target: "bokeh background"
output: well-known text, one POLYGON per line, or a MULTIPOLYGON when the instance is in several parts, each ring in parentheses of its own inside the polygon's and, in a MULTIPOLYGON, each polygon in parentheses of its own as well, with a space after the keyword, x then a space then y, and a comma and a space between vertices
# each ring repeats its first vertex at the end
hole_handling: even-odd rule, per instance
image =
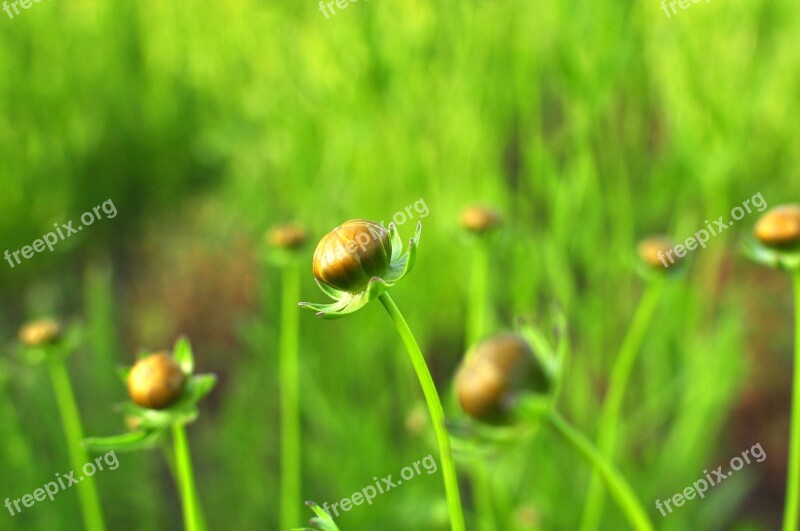
MULTIPOLYGON (((189 430, 200 493, 211 529, 278 529, 278 273, 265 259, 267 229, 292 220, 307 226, 314 242, 341 221, 356 217, 385 220, 422 198, 428 208, 416 269, 392 291, 420 341, 442 395, 447 397, 455 367, 464 351, 465 303, 470 262, 457 217, 468 203, 488 203, 503 213, 506 224, 491 248, 492 328, 508 330, 517 316, 539 323, 555 304, 568 316, 571 351, 560 410, 591 437, 610 368, 642 289, 632 263, 637 240, 662 232, 682 240, 759 192, 770 206, 797 199, 800 134, 800 7, 795 0, 703 1, 667 18, 657 1, 372 0, 355 2, 327 19, 314 1, 55 1, 35 3, 12 19, 0 12, 0 249, 16 250, 110 198, 119 212, 12 269, 0 261, 0 445, 0 498, 22 496, 70 468, 46 372, 17 358, 16 328, 30 317, 53 315, 84 326, 85 342, 69 363, 87 433, 116 434, 125 426, 114 405, 127 397, 113 369, 132 362, 139 348, 169 348, 180 333, 192 339, 199 371, 218 373, 220 381, 189 430)), ((747 263, 738 248, 757 218, 754 213, 692 254, 690 271, 668 287, 645 339, 625 406, 619 462, 660 530, 776 529, 783 501, 791 358, 791 300, 786 277, 747 263), (663 519, 653 506, 758 442, 768 456, 663 519)), ((399 339, 378 304, 350 316, 331 323, 303 313, 301 344, 305 499, 334 502, 436 450, 418 386, 399 339)), ((544 432, 509 442, 492 454, 492 479, 505 510, 503 530, 575 530, 589 479, 588 469, 563 443, 544 432)), ((120 468, 96 475, 110 528, 166 530, 181 526, 180 507, 162 454, 153 452, 120 455, 120 468)), ((426 474, 337 519, 343 530, 446 530, 442 477, 426 474)), ((82 528, 74 488, 15 517, 0 513, 1 529, 69 530, 82 528)), ((303 300, 323 301, 309 270, 313 243, 304 252, 303 300)), ((618 510, 607 501, 602 529, 624 529, 618 510)), ((399 228, 409 238, 413 223, 399 228)), ((462 489, 469 510, 467 478, 462 489)))

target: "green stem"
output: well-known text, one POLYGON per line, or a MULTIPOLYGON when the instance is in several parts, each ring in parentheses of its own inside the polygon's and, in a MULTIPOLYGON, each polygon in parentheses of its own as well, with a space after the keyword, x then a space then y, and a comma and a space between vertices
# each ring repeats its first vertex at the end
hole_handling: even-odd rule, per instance
POLYGON ((473 500, 475 504, 476 517, 478 528, 483 531, 496 531, 494 511, 492 501, 492 489, 485 461, 481 460, 476 460, 472 465, 469 471, 473 489, 473 500))
POLYGON ((795 346, 793 374, 791 417, 786 491, 783 531, 796 531, 800 522, 800 439, 800 268, 792 273, 795 303, 795 346))
POLYGON ((280 341, 281 433, 281 529, 290 529, 297 525, 301 518, 300 511, 302 506, 301 493, 301 436, 299 402, 299 381, 298 360, 299 322, 296 302, 299 298, 300 278, 299 268, 294 261, 283 267, 283 280, 281 306, 280 341))
POLYGON ((451 531, 464 531, 465 527, 459 492, 457 476, 452 454, 449 436, 446 429, 443 409, 435 386, 422 353, 405 319, 388 293, 384 292, 379 298, 396 327, 408 352, 423 391, 431 418, 437 440, 451 524, 451 531))
POLYGON ((473 250, 468 310, 467 343, 465 347, 469 348, 479 341, 485 332, 488 300, 488 252, 485 242, 478 241, 474 243, 473 250))
POLYGON ((174 451, 175 458, 174 462, 177 473, 177 479, 181 496, 184 521, 186 531, 205 531, 205 523, 199 502, 195 485, 189 446, 184 424, 175 423, 172 428, 174 451))
POLYGON ((76 401, 64 360, 58 357, 59 353, 54 353, 53 357, 48 364, 49 372, 67 443, 70 461, 74 472, 83 476, 78 491, 79 500, 85 526, 88 531, 103 531, 105 527, 101 506, 95 482, 93 477, 82 475, 83 467, 90 460, 82 444, 84 437, 76 401))
MULTIPOLYGON (((613 463, 616 449, 618 424, 623 403, 633 366, 660 297, 665 280, 657 279, 649 283, 640 301, 631 324, 616 358, 609 379, 607 395, 602 406, 598 423, 597 445, 600 454, 613 463)), ((593 531, 597 529, 602 517, 604 498, 602 483, 596 473, 592 475, 580 527, 581 531, 593 531)))
POLYGON ((579 432, 567 422, 554 410, 550 410, 545 416, 548 425, 575 449, 599 475, 605 483, 611 496, 617 503, 629 522, 632 528, 638 531, 653 531, 654 528, 632 489, 620 472, 596 449, 588 438, 579 432))
MULTIPOLYGON (((472 263, 469 294, 466 336, 465 341, 467 350, 475 345, 485 334, 486 326, 486 312, 488 304, 488 252, 486 244, 482 239, 477 239, 472 248, 472 263)), ((474 508, 479 531, 495 531, 494 513, 491 494, 492 490, 485 462, 481 459, 476 459, 469 468, 469 476, 472 486, 474 508)))

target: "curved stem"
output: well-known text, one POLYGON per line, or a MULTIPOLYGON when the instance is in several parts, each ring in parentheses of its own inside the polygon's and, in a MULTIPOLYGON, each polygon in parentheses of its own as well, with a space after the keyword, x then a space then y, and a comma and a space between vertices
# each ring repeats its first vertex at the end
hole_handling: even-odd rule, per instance
POLYGON ((87 475, 82 474, 83 467, 89 460, 88 454, 81 444, 84 438, 83 431, 74 394, 64 360, 58 357, 58 353, 54 353, 53 359, 48 363, 50 376, 67 443, 69 456, 74 473, 82 475, 81 484, 78 488, 78 496, 85 526, 88 531, 103 531, 105 528, 102 510, 94 478, 87 475))
MULTIPOLYGON (((597 444, 599 452, 606 458, 613 462, 616 448, 618 423, 631 372, 661 294, 664 283, 663 279, 656 279, 648 284, 636 310, 635 314, 615 361, 609 379, 607 395, 602 406, 598 423, 597 444)), ((597 529, 602 517, 604 494, 602 484, 597 474, 592 474, 580 526, 581 531, 593 531, 597 529)))
POLYGON ((605 482, 611 496, 615 500, 633 528, 638 531, 651 531, 655 530, 647 515, 630 486, 618 470, 592 445, 591 441, 568 423, 556 411, 552 410, 544 415, 548 425, 565 440, 586 460, 605 482))
POLYGON ((293 261, 283 268, 281 307, 280 340, 281 437, 281 483, 280 487, 281 497, 281 529, 291 529, 300 522, 301 496, 301 438, 300 431, 298 351, 299 322, 296 302, 299 298, 300 275, 298 265, 293 261))
POLYGON ((459 491, 458 481, 451 450, 449 435, 446 429, 443 409, 435 386, 422 353, 405 319, 388 293, 384 292, 379 298, 396 327, 408 352, 423 391, 431 418, 437 440, 452 531, 464 531, 465 527, 459 491))
POLYGON ((793 531, 797 529, 800 521, 800 378, 800 268, 792 273, 795 303, 795 346, 793 374, 791 416, 787 479, 783 527, 783 531, 793 531))
MULTIPOLYGON (((488 251, 485 243, 481 238, 473 243, 472 252, 472 264, 468 298, 465 346, 468 349, 475 345, 485 334, 486 326, 486 312, 488 304, 488 251)), ((468 470, 473 492, 472 496, 478 529, 482 531, 495 531, 494 511, 491 494, 492 490, 485 460, 477 459, 470 466, 468 470)))
POLYGON ((184 426, 180 424, 174 424, 172 430, 175 459, 175 466, 177 474, 177 479, 181 496, 185 530, 190 531, 205 531, 205 525, 196 490, 189 446, 184 426))

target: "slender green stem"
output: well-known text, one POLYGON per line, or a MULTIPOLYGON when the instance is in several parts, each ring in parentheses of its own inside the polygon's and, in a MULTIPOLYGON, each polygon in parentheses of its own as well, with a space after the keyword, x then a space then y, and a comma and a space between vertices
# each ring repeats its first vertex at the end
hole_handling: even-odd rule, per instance
POLYGON ((548 425, 574 448, 600 476, 605 483, 611 496, 617 503, 629 522, 632 528, 638 531, 653 531, 654 528, 647 515, 629 484, 617 469, 611 464, 609 460, 596 449, 588 438, 578 431, 553 410, 544 415, 548 425))
POLYGON ((796 531, 800 522, 800 268, 792 273, 795 303, 795 346, 793 374, 791 416, 787 479, 783 531, 796 531))
MULTIPOLYGON (((656 279, 649 283, 640 301, 631 324, 616 358, 610 374, 607 395, 602 406, 598 423, 597 445, 601 455, 613 462, 615 457, 619 419, 630 376, 639 350, 654 313, 664 285, 664 280, 656 279)), ((597 474, 593 473, 591 478, 580 527, 581 531, 593 531, 597 529, 602 517, 604 498, 602 483, 597 474)))
POLYGON ((421 385, 431 418, 437 440, 452 531, 465 531, 465 526, 459 492, 458 481, 450 444, 449 435, 446 428, 444 413, 438 393, 420 349, 405 319, 389 294, 385 292, 379 298, 396 327, 409 354, 411 361, 421 385))
MULTIPOLYGON (((479 239, 472 245, 472 264, 467 312, 466 347, 471 348, 484 336, 486 328, 486 314, 488 303, 488 251, 485 241, 479 239)), ((479 531, 495 531, 494 511, 492 501, 492 490, 485 462, 478 457, 471 465, 468 470, 472 487, 474 508, 479 531)))
POLYGON ((469 470, 472 484, 477 526, 482 531, 496 531, 494 510, 492 500, 492 490, 485 461, 481 460, 476 460, 471 466, 469 470))
POLYGON ((472 347, 485 333, 488 301, 488 250, 485 241, 475 241, 472 251, 472 263, 468 311, 467 341, 466 348, 472 347))
POLYGON ((175 462, 175 466, 177 473, 177 479, 181 496, 184 521, 186 531, 204 531, 206 528, 195 485, 190 451, 184 425, 176 423, 172 428, 175 462))
POLYGON ((299 298, 300 274, 297 263, 292 261, 283 268, 283 279, 281 306, 280 343, 281 432, 281 529, 290 529, 297 525, 301 518, 300 511, 302 507, 301 492, 301 436, 300 431, 298 351, 299 335, 299 322, 296 302, 299 298))
POLYGON ((74 473, 82 475, 81 483, 77 490, 85 526, 88 531, 103 531, 105 528, 102 510, 94 478, 87 475, 82 474, 83 466, 90 460, 81 442, 84 438, 83 431, 73 390, 71 385, 67 368, 63 359, 53 356, 48 365, 56 402, 59 408, 62 424, 67 442, 69 456, 74 473))

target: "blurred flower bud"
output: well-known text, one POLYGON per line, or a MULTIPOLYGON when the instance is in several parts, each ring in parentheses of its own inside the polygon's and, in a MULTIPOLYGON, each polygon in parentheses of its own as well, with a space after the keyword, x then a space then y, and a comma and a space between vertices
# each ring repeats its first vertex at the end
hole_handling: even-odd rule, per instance
POLYGON ((644 264, 649 268, 657 270, 660 269, 666 269, 681 262, 682 258, 677 255, 674 251, 675 243, 669 238, 665 236, 655 236, 644 239, 640 242, 637 249, 639 257, 644 264))
POLYGON ((371 278, 383 276, 389 268, 392 255, 392 246, 389 232, 381 224, 361 219, 346 221, 322 238, 316 248, 313 258, 313 273, 316 279, 336 289, 350 293, 359 293, 366 288, 371 278))
POLYGON ((517 334, 502 334, 485 340, 477 344, 465 358, 456 376, 456 387, 458 398, 463 410, 472 417, 491 424, 503 424, 510 421, 512 409, 521 396, 527 394, 546 394, 552 389, 552 377, 533 352, 527 341, 517 334))
POLYGON ((279 248, 289 250, 297 250, 303 247, 307 241, 308 235, 305 229, 296 224, 289 224, 276 227, 269 231, 267 238, 270 245, 279 248))
POLYGON ((776 207, 763 214, 755 226, 755 236, 761 243, 768 247, 782 249, 792 248, 800 245, 800 205, 796 204, 788 204, 776 207))
POLYGON ((421 435, 430 424, 429 416, 425 405, 418 403, 413 406, 406 416, 405 425, 406 430, 414 437, 421 435))
POLYGON ((461 223, 463 228, 470 232, 481 235, 491 232, 498 227, 502 222, 502 218, 498 212, 488 207, 479 205, 473 205, 464 209, 461 214, 461 223))
POLYGON ((139 406, 152 409, 163 409, 176 401, 183 390, 186 380, 186 376, 175 359, 165 352, 150 355, 137 361, 131 369, 128 379, 128 387, 131 398, 139 406))
POLYGON ((25 324, 19 331, 19 340, 24 344, 28 346, 35 347, 53 343, 60 339, 62 335, 62 330, 61 326, 56 320, 47 318, 34 321, 25 324))

